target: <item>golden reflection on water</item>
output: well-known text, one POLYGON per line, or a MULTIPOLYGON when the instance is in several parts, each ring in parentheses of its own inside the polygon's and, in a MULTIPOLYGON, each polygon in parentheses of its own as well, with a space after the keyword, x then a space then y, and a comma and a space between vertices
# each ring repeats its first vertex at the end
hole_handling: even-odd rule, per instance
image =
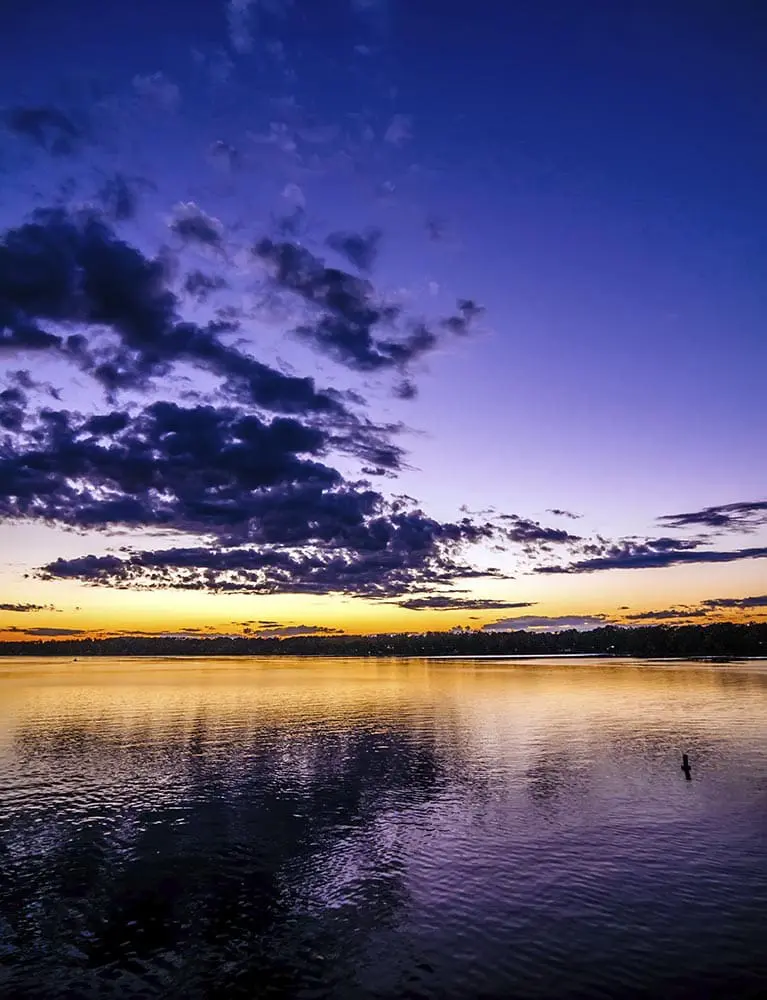
POLYGON ((716 994, 761 997, 759 977, 767 978, 763 946, 767 877, 763 848, 767 831, 767 660, 718 665, 676 661, 605 660, 124 659, 43 660, 0 659, 0 996, 251 996, 265 982, 279 995, 388 996, 461 997, 483 996, 675 996, 675 982, 695 983, 697 997, 718 976, 733 989, 716 994), (679 771, 682 751, 692 756, 692 780, 679 771))
POLYGON ((428 718, 436 729, 462 730, 468 740, 494 746, 498 753, 520 752, 544 732, 555 731, 562 742, 606 731, 632 733, 647 730, 677 732, 681 741, 689 732, 761 737, 767 698, 767 660, 718 665, 689 662, 583 659, 565 660, 379 660, 283 658, 243 659, 141 659, 99 658, 76 660, 0 659, 0 746, 10 747, 15 732, 32 730, 41 737, 47 729, 128 733, 138 729, 159 739, 170 729, 179 733, 203 722, 209 734, 249 724, 294 727, 406 724, 411 727, 428 718))

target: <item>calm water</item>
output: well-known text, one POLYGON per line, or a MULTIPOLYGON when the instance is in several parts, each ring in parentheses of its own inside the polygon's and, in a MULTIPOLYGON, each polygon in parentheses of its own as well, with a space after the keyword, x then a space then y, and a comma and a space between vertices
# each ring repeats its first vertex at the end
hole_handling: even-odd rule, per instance
POLYGON ((725 665, 599 661, 114 660, 78 662, 0 660, 0 997, 221 997, 277 996, 358 998, 757 997, 767 990, 767 661, 725 665), (691 781, 680 770, 681 750, 690 752, 691 781))

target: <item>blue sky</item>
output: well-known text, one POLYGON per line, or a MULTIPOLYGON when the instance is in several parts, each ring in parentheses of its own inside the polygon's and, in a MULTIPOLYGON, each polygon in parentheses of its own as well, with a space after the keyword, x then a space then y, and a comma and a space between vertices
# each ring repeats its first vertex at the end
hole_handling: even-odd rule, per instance
MULTIPOLYGON (((3 16, 10 57, 0 68, 3 113, 1 227, 12 232, 38 209, 56 205, 80 226, 85 212, 102 213, 115 236, 163 265, 162 279, 177 298, 177 319, 204 324, 239 311, 224 343, 283 372, 315 378, 317 387, 358 394, 350 409, 379 428, 396 423, 400 459, 373 482, 378 530, 404 531, 390 497, 406 493, 433 524, 443 568, 434 576, 436 549, 389 542, 387 571, 362 587, 327 577, 307 583, 305 563, 275 580, 239 567, 238 586, 230 572, 184 561, 149 572, 148 551, 222 545, 220 529, 169 514, 160 538, 150 520, 83 522, 84 496, 129 495, 103 472, 84 472, 65 512, 49 500, 67 478, 21 510, 16 476, 33 461, 34 425, 45 405, 83 415, 122 411, 132 420, 158 400, 278 416, 234 397, 207 364, 177 355, 147 381, 105 396, 103 383, 57 350, 32 352, 10 336, 0 355, 7 388, 21 392, 15 371, 28 371, 38 386, 24 388, 27 425, 7 430, 2 587, 42 610, 0 613, 0 629, 73 628, 165 628, 203 619, 213 629, 232 629, 256 607, 252 620, 361 630, 493 625, 501 603, 528 603, 546 621, 688 608, 692 617, 761 613, 758 605, 714 610, 705 600, 757 597, 767 590, 763 437, 767 428, 764 248, 767 99, 762 62, 767 20, 755 3, 480 3, 272 0, 103 6, 81 0, 65 7, 45 2, 3 16), (252 252, 265 236, 373 285, 375 302, 398 306, 401 338, 425 324, 435 341, 401 365, 361 356, 359 343, 321 342, 314 294, 274 279, 275 254, 252 252), (329 234, 367 234, 378 253, 371 273, 327 244, 329 234), (122 549, 143 554, 130 574, 89 564, 49 568, 53 560, 102 555, 122 549), (407 609, 402 600, 456 590, 467 600, 495 601, 493 608, 407 609), (195 270, 226 285, 199 302, 183 285, 195 270), (462 298, 482 308, 457 335, 446 322, 462 298), (130 209, 113 216, 116 178, 130 195, 130 209), (454 571, 458 563, 498 570, 485 578, 454 571), (686 522, 658 521, 664 514, 698 513, 686 522), (446 538, 463 517, 459 550, 446 538), (737 504, 714 517, 705 509, 737 504), (53 404, 45 384, 61 391, 53 404)), ((304 535, 301 553, 358 565, 371 531, 371 512, 358 513, 367 541, 304 535)), ((338 449, 327 439, 321 461, 340 475, 322 494, 354 489, 370 465, 348 444, 338 449)), ((109 334, 76 310, 34 317, 50 333, 79 331, 104 354, 109 334)), ((240 552, 264 551, 264 533, 252 517, 240 552)), ((0 273, 0 306, 18 308, 18 295, 0 273)))

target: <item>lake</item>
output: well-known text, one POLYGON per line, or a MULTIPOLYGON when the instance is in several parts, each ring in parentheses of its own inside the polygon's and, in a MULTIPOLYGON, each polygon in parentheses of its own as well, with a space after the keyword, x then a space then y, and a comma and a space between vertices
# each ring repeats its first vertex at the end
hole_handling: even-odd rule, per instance
POLYGON ((76 997, 525 998, 754 997, 767 995, 767 660, 725 664, 607 659, 365 660, 279 659, 0 660, 0 997, 76 997), (690 755, 690 780, 680 768, 682 751, 690 755))

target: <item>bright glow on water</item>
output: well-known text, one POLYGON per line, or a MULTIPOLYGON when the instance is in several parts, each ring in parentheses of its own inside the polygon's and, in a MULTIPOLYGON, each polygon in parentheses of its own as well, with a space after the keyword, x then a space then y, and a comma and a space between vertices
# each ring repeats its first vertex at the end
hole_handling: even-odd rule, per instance
POLYGON ((11 997, 228 997, 240 996, 489 998, 762 996, 767 986, 767 661, 720 665, 613 660, 430 661, 286 660, 0 660, 0 995, 11 997), (691 755, 691 780, 680 769, 682 751, 691 755))

